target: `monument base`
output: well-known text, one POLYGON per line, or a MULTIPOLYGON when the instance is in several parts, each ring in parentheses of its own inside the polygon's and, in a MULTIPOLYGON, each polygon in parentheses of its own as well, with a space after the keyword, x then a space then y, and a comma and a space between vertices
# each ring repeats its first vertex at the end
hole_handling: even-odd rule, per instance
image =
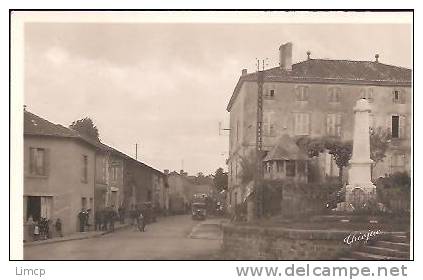
POLYGON ((346 203, 351 205, 356 209, 364 207, 369 201, 374 201, 376 198, 376 186, 370 182, 368 183, 355 184, 347 185, 346 188, 346 203))

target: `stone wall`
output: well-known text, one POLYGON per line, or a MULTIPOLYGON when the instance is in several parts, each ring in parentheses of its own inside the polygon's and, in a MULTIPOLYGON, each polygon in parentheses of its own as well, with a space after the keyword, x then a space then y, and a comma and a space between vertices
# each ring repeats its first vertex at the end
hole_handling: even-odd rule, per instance
POLYGON ((344 251, 346 247, 342 241, 349 233, 345 231, 311 230, 303 230, 279 228, 252 226, 247 226, 225 225, 223 228, 223 243, 222 248, 226 259, 259 260, 263 259, 270 260, 329 260, 337 259, 344 251))

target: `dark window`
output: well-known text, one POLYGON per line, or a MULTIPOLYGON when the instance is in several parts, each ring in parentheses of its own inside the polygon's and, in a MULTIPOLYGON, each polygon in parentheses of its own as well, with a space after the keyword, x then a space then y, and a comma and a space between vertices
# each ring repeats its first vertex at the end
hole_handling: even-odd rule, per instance
POLYGON ((274 97, 274 90, 270 90, 270 97, 274 97))
POLYGON ((29 219, 29 217, 32 217, 33 221, 37 221, 40 219, 41 215, 41 197, 39 196, 28 196, 27 199, 27 217, 25 218, 29 219))
POLYGON ((85 209, 87 209, 87 198, 86 197, 82 197, 81 200, 81 207, 85 209))
POLYGON ((399 138, 400 133, 399 132, 399 127, 400 129, 399 122, 399 116, 392 116, 392 138, 399 138))
POLYGON ((83 164, 82 169, 82 176, 81 180, 85 183, 88 182, 88 156, 84 155, 83 154, 82 161, 83 161, 82 164, 83 164))
POLYGON ((286 176, 293 177, 296 175, 296 165, 294 160, 289 160, 287 161, 286 162, 286 176))
POLYGON ((392 99, 393 97, 393 103, 405 104, 405 97, 404 93, 400 90, 395 90, 394 89, 393 94, 392 99))
POLYGON ((152 201, 152 194, 151 190, 148 190, 147 195, 147 201, 152 201))

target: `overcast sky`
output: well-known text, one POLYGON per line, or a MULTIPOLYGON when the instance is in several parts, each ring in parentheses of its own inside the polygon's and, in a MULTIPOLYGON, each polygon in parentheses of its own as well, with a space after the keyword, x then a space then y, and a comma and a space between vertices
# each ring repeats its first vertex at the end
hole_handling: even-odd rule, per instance
POLYGON ((210 175, 220 166, 226 169, 225 160, 228 156, 228 135, 218 135, 218 123, 228 126, 229 114, 225 109, 242 69, 246 67, 250 73, 255 70, 255 58, 269 58, 269 68, 278 65, 278 48, 283 42, 293 41, 293 61, 297 62, 305 59, 307 50, 311 51, 312 58, 363 60, 373 60, 376 53, 380 54, 380 62, 411 68, 411 25, 311 24, 294 25, 280 24, 148 24, 26 23, 25 28, 25 103, 30 111, 53 122, 67 126, 73 121, 87 116, 92 118, 99 129, 102 141, 131 156, 135 156, 135 143, 139 144, 138 159, 158 169, 180 170, 182 166, 192 175, 200 171, 210 175))

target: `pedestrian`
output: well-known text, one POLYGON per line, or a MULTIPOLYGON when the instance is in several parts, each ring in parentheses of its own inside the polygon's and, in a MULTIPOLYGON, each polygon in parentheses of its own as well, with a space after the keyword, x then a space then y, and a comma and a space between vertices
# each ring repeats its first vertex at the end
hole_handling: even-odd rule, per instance
POLYGON ((47 219, 45 218, 41 218, 39 224, 39 235, 40 239, 44 240, 47 239, 48 231, 48 226, 47 219))
POLYGON ((96 210, 94 215, 95 221, 95 231, 101 231, 102 229, 102 217, 101 217, 103 213, 102 213, 103 211, 99 209, 97 210, 96 210))
POLYGON ((143 216, 143 211, 140 210, 138 215, 137 218, 137 224, 139 231, 145 232, 145 223, 146 225, 144 214, 143 216))
POLYGON ((118 211, 119 216, 120 224, 124 224, 124 220, 125 210, 123 206, 121 206, 123 205, 119 206, 118 211))
POLYGON ((109 217, 110 231, 112 231, 113 233, 114 230, 116 218, 117 216, 114 206, 111 206, 110 211, 109 217))
POLYGON ((51 219, 48 219, 47 222, 47 238, 49 239, 53 238, 53 230, 52 223, 53 223, 51 219))
POLYGON ((89 218, 91 213, 91 209, 87 209, 85 212, 85 224, 88 232, 90 229, 90 220, 89 218))
POLYGON ((109 210, 110 209, 106 208, 102 210, 102 217, 101 215, 102 221, 102 226, 103 224, 102 229, 103 231, 107 231, 108 230, 109 216, 109 210))
POLYGON ((62 222, 60 218, 57 218, 55 225, 56 234, 60 237, 63 237, 62 228, 62 222))
POLYGON ((85 230, 86 220, 85 222, 86 216, 85 210, 83 207, 78 214, 79 224, 79 230, 80 232, 84 232, 85 230))
POLYGON ((34 241, 38 241, 39 239, 40 231, 40 227, 38 222, 35 222, 33 234, 33 239, 34 241))

